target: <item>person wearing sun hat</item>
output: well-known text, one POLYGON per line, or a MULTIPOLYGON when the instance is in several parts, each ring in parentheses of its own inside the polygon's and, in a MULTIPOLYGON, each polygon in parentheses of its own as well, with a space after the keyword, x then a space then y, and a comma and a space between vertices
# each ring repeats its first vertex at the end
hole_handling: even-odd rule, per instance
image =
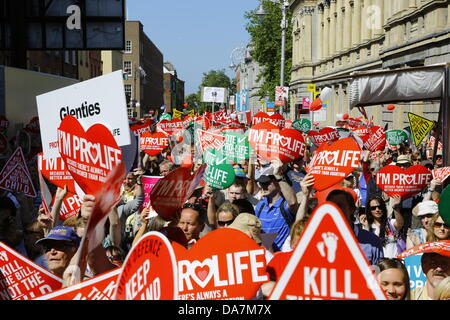
POLYGON ((69 265, 72 258, 75 254, 79 246, 81 239, 71 227, 58 226, 51 229, 47 236, 37 241, 36 244, 41 245, 44 249, 45 255, 47 259, 49 271, 62 278, 65 270, 69 265))
POLYGON ((410 156, 406 155, 399 155, 397 158, 396 165, 404 169, 406 169, 411 166, 411 161, 410 156))
POLYGON ((408 249, 415 246, 426 242, 427 231, 434 216, 439 213, 438 204, 434 201, 429 200, 421 202, 414 208, 412 212, 415 216, 419 218, 423 227, 409 230, 406 244, 408 249))

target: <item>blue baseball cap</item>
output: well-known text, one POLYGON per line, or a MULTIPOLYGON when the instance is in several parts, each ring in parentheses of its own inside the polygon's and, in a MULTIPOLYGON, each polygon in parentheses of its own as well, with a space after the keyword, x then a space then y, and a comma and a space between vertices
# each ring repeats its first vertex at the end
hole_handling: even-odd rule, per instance
POLYGON ((46 237, 38 240, 35 244, 42 244, 46 241, 49 240, 66 241, 70 242, 75 246, 79 246, 81 239, 71 227, 70 227, 59 226, 52 228, 46 237))

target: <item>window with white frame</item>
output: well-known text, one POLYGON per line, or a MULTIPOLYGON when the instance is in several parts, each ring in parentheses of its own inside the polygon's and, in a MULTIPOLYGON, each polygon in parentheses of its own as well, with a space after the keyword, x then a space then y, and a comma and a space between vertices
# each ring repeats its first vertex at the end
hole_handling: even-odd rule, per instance
POLYGON ((125 91, 125 95, 131 99, 132 93, 132 85, 128 84, 125 84, 124 87, 125 91))
POLYGON ((128 118, 133 118, 133 109, 131 108, 129 108, 127 109, 128 113, 128 118))
POLYGON ((125 51, 125 53, 132 53, 132 41, 130 40, 126 40, 125 51))
POLYGON ((132 62, 130 61, 124 61, 123 66, 123 70, 127 70, 127 74, 130 76, 132 76, 132 62))

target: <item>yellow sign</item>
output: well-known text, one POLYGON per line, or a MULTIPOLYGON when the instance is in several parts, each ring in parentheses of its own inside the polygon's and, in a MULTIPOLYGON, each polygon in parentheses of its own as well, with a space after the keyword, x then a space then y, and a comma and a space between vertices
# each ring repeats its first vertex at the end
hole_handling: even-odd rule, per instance
POLYGON ((312 100, 316 100, 321 93, 322 92, 314 92, 314 99, 312 100))
POLYGON ((179 119, 182 120, 183 112, 179 111, 175 109, 173 111, 173 118, 179 119))
POLYGON ((194 110, 190 110, 188 113, 189 116, 194 117, 195 115, 195 110, 193 109, 194 110))
POLYGON ((418 147, 426 136, 429 134, 434 127, 435 124, 434 121, 429 120, 418 115, 412 113, 408 113, 409 120, 412 134, 415 145, 418 147))
POLYGON ((308 87, 308 91, 313 92, 315 92, 316 88, 317 87, 313 84, 309 84, 308 87))

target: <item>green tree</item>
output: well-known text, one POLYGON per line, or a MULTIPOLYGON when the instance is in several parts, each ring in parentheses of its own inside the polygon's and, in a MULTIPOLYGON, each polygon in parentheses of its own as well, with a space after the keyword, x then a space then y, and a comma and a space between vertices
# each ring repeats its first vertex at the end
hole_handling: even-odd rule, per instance
POLYGON ((189 105, 188 110, 195 109, 197 112, 197 110, 200 105, 200 97, 198 93, 191 93, 193 94, 189 94, 185 99, 185 103, 189 105))
MULTIPOLYGON (((272 2, 268 0, 263 0, 262 5, 267 14, 263 17, 257 16, 254 11, 245 12, 245 17, 248 21, 246 28, 250 35, 253 49, 252 53, 252 57, 257 61, 261 68, 261 72, 257 80, 261 81, 261 88, 257 94, 262 97, 268 96, 273 102, 275 95, 275 87, 280 85, 281 61, 281 42, 282 32, 281 27, 282 13, 281 4, 272 2)), ((291 10, 287 10, 288 29, 286 30, 285 53, 285 84, 290 82, 290 71, 292 67, 292 23, 290 23, 292 16, 291 10)))

